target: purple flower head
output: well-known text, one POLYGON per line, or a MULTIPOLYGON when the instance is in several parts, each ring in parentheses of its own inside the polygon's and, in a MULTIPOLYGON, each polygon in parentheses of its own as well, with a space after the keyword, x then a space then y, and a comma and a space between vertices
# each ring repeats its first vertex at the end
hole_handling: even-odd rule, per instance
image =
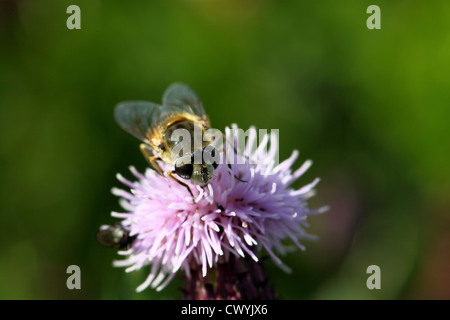
MULTIPOLYGON (((249 257, 257 262, 261 249, 265 250, 275 263, 285 270, 289 270, 278 258, 277 254, 285 255, 288 249, 281 242, 286 239, 290 239, 294 245, 303 250, 300 240, 314 238, 303 231, 307 224, 307 216, 320 213, 325 209, 312 210, 308 208, 307 201, 314 193, 314 188, 320 179, 295 190, 291 186, 313 163, 308 160, 294 172, 291 168, 298 156, 298 152, 294 151, 291 156, 280 164, 275 161, 278 150, 277 141, 267 135, 262 138, 256 149, 256 128, 250 128, 246 150, 235 150, 226 157, 234 159, 231 169, 225 164, 220 164, 207 187, 203 188, 187 183, 196 199, 194 203, 187 189, 179 184, 149 168, 142 175, 133 167, 129 168, 137 180, 129 181, 119 174, 118 179, 130 189, 130 191, 114 188, 111 192, 121 198, 120 203, 127 213, 112 212, 112 216, 123 219, 120 224, 129 231, 131 237, 137 236, 129 250, 119 251, 120 255, 126 256, 125 260, 115 261, 114 266, 127 267, 126 271, 130 272, 150 265, 150 272, 146 280, 136 290, 141 291, 150 286, 159 290, 163 289, 181 268, 189 278, 190 265, 194 264, 200 267, 204 278, 209 269, 229 260, 231 255, 239 257, 249 257)), ((227 141, 236 141, 237 126, 233 126, 231 131, 228 127, 226 133, 227 141)), ((163 171, 172 169, 162 164, 163 171)))

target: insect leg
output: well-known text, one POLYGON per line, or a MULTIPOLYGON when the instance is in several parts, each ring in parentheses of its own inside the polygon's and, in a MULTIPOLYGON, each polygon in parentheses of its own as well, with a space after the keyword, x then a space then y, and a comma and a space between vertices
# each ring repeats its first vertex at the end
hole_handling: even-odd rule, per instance
POLYGON ((173 180, 186 188, 189 192, 192 198, 194 205, 195 203, 195 199, 193 194, 191 190, 187 184, 181 181, 174 176, 174 171, 171 170, 166 173, 168 177, 169 177, 173 180))
POLYGON ((161 174, 163 174, 163 171, 156 161, 162 160, 161 159, 161 158, 154 156, 150 147, 145 144, 140 144, 140 149, 142 153, 149 163, 161 174))

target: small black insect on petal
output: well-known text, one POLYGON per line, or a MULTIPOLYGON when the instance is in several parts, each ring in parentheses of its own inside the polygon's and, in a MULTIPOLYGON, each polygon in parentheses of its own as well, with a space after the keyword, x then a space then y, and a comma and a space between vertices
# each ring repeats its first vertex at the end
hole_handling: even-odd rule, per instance
POLYGON ((106 247, 118 249, 121 249, 131 245, 137 237, 135 236, 129 236, 129 231, 125 229, 122 225, 118 224, 116 226, 102 225, 96 235, 98 243, 106 247))

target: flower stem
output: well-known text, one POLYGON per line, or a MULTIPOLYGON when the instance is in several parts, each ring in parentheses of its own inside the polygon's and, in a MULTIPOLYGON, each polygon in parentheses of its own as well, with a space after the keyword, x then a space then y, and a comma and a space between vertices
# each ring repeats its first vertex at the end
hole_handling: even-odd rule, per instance
POLYGON ((219 262, 216 267, 208 271, 207 275, 203 278, 201 267, 191 262, 190 277, 184 275, 185 287, 183 290, 183 299, 188 300, 268 300, 277 299, 277 295, 269 281, 263 265, 262 261, 256 262, 249 257, 243 258, 239 258, 233 255, 229 255, 228 261, 219 262))

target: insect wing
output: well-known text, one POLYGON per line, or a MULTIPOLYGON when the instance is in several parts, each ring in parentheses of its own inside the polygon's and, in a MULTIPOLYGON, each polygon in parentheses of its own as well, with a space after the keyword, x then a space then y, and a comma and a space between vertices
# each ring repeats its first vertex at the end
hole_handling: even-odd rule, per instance
POLYGON ((116 121, 119 125, 122 128, 126 131, 144 142, 148 143, 148 137, 149 129, 158 122, 163 107, 154 103, 143 101, 126 101, 118 104, 115 109, 114 116, 116 121))
POLYGON ((192 113, 201 117, 202 119, 207 120, 207 116, 206 115, 202 104, 196 93, 192 89, 185 85, 180 83, 174 83, 168 87, 163 96, 163 105, 169 109, 173 111, 183 111, 187 112, 192 113))

